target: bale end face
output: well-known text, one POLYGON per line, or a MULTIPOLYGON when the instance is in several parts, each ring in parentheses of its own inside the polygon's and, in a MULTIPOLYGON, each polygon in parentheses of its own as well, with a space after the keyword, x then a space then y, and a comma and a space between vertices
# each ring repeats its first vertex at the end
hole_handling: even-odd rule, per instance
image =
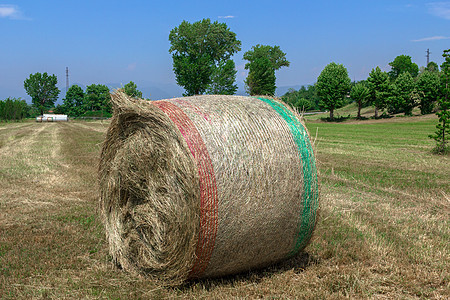
POLYGON ((195 245, 198 233, 198 205, 197 201, 198 189, 196 184, 197 178, 194 166, 185 147, 179 139, 171 122, 163 113, 151 106, 145 107, 121 94, 113 95, 115 111, 102 151, 99 170, 101 196, 100 207, 110 247, 110 252, 115 262, 124 269, 137 273, 153 276, 167 280, 184 280, 192 267, 195 245))

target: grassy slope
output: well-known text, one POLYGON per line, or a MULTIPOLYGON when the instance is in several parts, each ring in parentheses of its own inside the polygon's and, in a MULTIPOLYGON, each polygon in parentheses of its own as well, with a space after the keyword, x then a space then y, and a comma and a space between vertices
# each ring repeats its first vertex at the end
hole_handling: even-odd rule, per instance
MULTIPOLYGON (((334 115, 336 118, 341 117, 345 117, 349 116, 356 119, 357 113, 357 104, 354 102, 335 110, 334 115)), ((375 110, 373 106, 368 106, 361 109, 361 116, 364 118, 370 118, 374 116, 375 110)), ((317 120, 325 117, 329 117, 329 112, 325 113, 321 113, 306 117, 310 120, 317 120)), ((420 111, 417 107, 412 110, 413 115, 420 115, 420 111)), ((404 117, 404 114, 397 114, 396 117, 404 117)), ((383 112, 387 112, 387 110, 381 110, 379 113, 380 116, 383 112)))
POLYGON ((0 124, 0 249, 0 298, 106 298, 113 299, 136 298, 202 298, 257 297, 314 298, 333 297, 428 298, 449 297, 449 202, 450 188, 448 180, 449 158, 430 155, 433 142, 426 136, 434 130, 435 117, 428 116, 385 120, 332 124, 308 120, 307 125, 313 136, 318 132, 316 143, 318 163, 321 174, 321 216, 312 242, 301 256, 285 263, 262 270, 223 279, 194 282, 178 288, 164 288, 153 282, 116 270, 110 265, 107 247, 102 228, 96 214, 96 164, 106 125, 99 122, 51 123, 47 124, 25 123, 0 124))

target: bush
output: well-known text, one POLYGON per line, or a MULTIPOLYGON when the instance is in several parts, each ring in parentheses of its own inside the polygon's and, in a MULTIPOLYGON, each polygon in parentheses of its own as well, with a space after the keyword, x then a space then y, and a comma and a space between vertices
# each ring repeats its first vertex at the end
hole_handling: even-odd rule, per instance
POLYGON ((332 118, 328 117, 324 117, 320 118, 322 121, 329 122, 343 122, 351 118, 350 114, 346 116, 340 116, 332 118))
POLYGON ((102 118, 100 117, 107 118, 111 118, 112 116, 112 114, 104 111, 88 111, 86 112, 80 116, 81 118, 85 117, 86 118, 102 118))

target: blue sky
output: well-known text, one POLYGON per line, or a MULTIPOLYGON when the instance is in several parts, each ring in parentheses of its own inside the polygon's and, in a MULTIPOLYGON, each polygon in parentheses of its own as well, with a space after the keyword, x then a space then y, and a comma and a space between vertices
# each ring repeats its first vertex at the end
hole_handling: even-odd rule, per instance
POLYGON ((390 69, 388 65, 398 55, 409 55, 420 67, 426 64, 426 49, 430 48, 430 59, 441 65, 443 50, 450 48, 450 1, 357 0, 339 1, 296 1, 292 0, 266 1, 210 1, 116 1, 112 0, 84 1, 0 1, 0 100, 9 97, 21 97, 30 101, 23 88, 23 82, 31 73, 44 72, 57 75, 62 97, 65 90, 65 68, 69 67, 70 84, 77 83, 85 86, 96 83, 121 85, 134 80, 146 97, 155 98, 181 96, 182 89, 177 87, 173 71, 168 39, 169 31, 185 20, 193 22, 206 18, 226 23, 242 42, 242 51, 233 56, 238 70, 237 82, 242 91, 246 74, 242 54, 256 44, 277 45, 286 53, 291 66, 277 71, 277 86, 296 86, 314 83, 323 68, 330 62, 341 63, 346 67, 352 80, 366 79, 372 68, 379 66, 386 71, 390 69))

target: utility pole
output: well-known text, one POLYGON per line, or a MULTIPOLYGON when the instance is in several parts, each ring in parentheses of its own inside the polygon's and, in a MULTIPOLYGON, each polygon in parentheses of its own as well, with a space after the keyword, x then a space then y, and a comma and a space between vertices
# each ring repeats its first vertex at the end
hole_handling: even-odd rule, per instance
POLYGON ((428 67, 429 61, 429 57, 431 53, 428 48, 426 52, 427 53, 426 58, 427 56, 427 62, 426 67, 428 67))
POLYGON ((68 67, 66 67, 66 93, 68 92, 69 86, 69 74, 68 67))

